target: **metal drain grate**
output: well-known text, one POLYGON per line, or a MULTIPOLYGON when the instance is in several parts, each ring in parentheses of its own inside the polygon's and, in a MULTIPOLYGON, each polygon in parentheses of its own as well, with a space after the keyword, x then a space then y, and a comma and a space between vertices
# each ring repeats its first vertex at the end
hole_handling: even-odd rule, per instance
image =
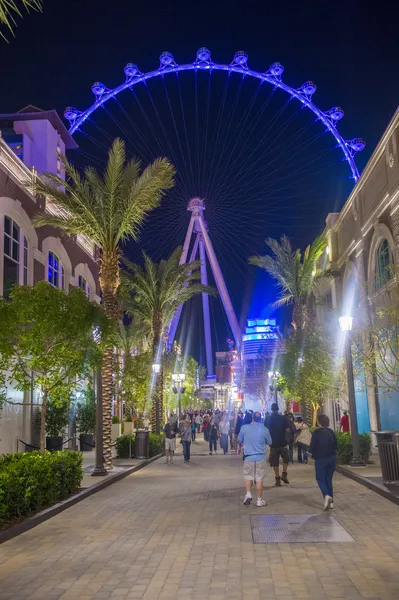
POLYGON ((253 541, 256 544, 273 543, 306 543, 329 542, 354 542, 354 540, 349 534, 338 522, 335 518, 329 515, 279 515, 273 514, 271 515, 254 515, 250 516, 253 541))

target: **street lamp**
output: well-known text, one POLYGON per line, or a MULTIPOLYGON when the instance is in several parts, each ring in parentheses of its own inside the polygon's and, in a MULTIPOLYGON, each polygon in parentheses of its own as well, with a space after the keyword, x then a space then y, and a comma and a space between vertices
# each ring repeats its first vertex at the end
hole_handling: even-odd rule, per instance
POLYGON ((160 372, 161 365, 159 363, 156 363, 152 364, 152 370, 154 374, 159 374, 160 372))
POLYGON ((268 376, 272 384, 271 386, 272 390, 274 393, 274 402, 278 404, 277 387, 277 381, 281 374, 277 371, 269 371, 268 376))
POLYGON ((353 456, 350 462, 350 466, 365 466, 365 462, 360 458, 360 445, 358 429, 355 394, 352 353, 351 346, 351 333, 353 322, 353 318, 347 314, 339 318, 340 327, 345 336, 345 350, 349 406, 350 410, 350 419, 352 440, 353 452, 353 456))
POLYGON ((174 385, 173 389, 174 393, 177 393, 178 397, 178 417, 180 421, 181 413, 181 392, 183 392, 184 394, 185 388, 180 384, 184 383, 185 379, 185 374, 183 373, 178 374, 174 373, 173 375, 172 373, 172 379, 175 385, 174 385))

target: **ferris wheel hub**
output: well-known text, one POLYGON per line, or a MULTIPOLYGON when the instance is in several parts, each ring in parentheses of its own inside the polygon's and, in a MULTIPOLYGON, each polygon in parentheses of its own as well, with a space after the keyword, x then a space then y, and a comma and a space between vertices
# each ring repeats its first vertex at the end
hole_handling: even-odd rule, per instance
POLYGON ((193 213, 195 217, 196 216, 199 216, 205 209, 205 205, 204 200, 197 197, 191 199, 188 203, 187 209, 188 211, 193 213))

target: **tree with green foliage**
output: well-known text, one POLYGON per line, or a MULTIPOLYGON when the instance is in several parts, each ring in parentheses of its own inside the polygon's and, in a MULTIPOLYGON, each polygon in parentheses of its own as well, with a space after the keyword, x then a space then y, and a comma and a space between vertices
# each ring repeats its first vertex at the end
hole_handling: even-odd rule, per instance
POLYGON ((126 302, 126 308, 133 316, 135 320, 148 328, 153 363, 159 363, 161 367, 154 390, 152 402, 152 429, 159 434, 163 412, 162 402, 163 398, 163 380, 162 357, 169 325, 178 307, 200 293, 215 294, 215 289, 200 284, 200 261, 195 261, 189 264, 180 265, 180 260, 182 249, 178 246, 168 260, 162 260, 158 263, 153 262, 144 252, 144 267, 125 260, 127 270, 123 277, 123 285, 125 292, 131 297, 126 302))
MULTIPOLYGON (((108 163, 104 173, 100 174, 91 167, 87 167, 82 176, 63 156, 66 180, 52 173, 45 173, 43 177, 38 179, 34 188, 35 192, 42 195, 55 204, 61 210, 55 214, 47 212, 37 217, 34 222, 37 227, 50 225, 70 235, 83 235, 90 239, 99 249, 100 283, 104 310, 108 318, 116 324, 121 319, 121 312, 117 297, 117 292, 120 282, 120 272, 121 244, 130 239, 137 240, 145 218, 151 210, 158 206, 164 193, 173 186, 174 169, 168 160, 162 158, 156 160, 141 172, 140 163, 134 159, 127 161, 124 142, 117 138, 113 143, 108 156, 108 163)), ((103 427, 105 465, 107 469, 112 468, 111 439, 111 424, 112 402, 114 390, 114 346, 111 342, 104 351, 102 378, 103 427)))
MULTIPOLYGON (((22 10, 29 12, 30 10, 41 11, 42 7, 42 0, 0 0, 0 24, 6 27, 12 35, 14 33, 14 29, 16 25, 16 21, 15 17, 22 17, 22 10)), ((0 30, 0 36, 7 41, 6 37, 0 30)))
POLYGON ((3 390, 5 402, 14 403, 7 398, 6 386, 11 385, 22 391, 41 390, 40 453, 44 453, 45 447, 47 406, 49 401, 59 407, 69 404, 71 396, 87 373, 101 362, 101 347, 94 339, 93 330, 96 326, 105 332, 106 325, 101 308, 88 300, 82 289, 74 288, 67 294, 45 282, 39 282, 34 287, 24 286, 13 286, 9 300, 0 297, 0 372, 3 379, 3 390))
POLYGON ((80 393, 76 408, 76 424, 79 429, 79 433, 84 434, 94 434, 96 427, 96 395, 91 385, 88 385, 88 387, 80 393))
POLYGON ((300 335, 298 331, 294 330, 286 341, 285 353, 280 358, 280 369, 281 375, 277 384, 284 397, 290 400, 294 400, 300 403, 308 416, 308 420, 315 426, 318 411, 323 405, 325 399, 338 395, 339 383, 337 377, 339 366, 334 355, 332 341, 329 337, 321 328, 309 323, 306 329, 300 335))
POLYGON ((316 238, 312 244, 307 247, 303 254, 299 249, 294 251, 289 240, 286 236, 282 236, 280 242, 271 238, 267 239, 266 243, 274 255, 258 256, 253 256, 249 259, 249 263, 264 269, 275 279, 279 292, 279 297, 272 307, 277 308, 287 305, 293 305, 293 314, 292 321, 294 328, 300 330, 304 329, 309 320, 309 303, 320 284, 333 277, 332 270, 320 268, 319 262, 328 245, 325 238, 321 236, 316 238))

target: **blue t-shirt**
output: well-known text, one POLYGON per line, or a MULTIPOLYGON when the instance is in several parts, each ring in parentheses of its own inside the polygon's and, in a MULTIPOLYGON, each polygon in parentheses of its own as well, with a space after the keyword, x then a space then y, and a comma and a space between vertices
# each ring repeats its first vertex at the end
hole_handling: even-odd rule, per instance
POLYGON ((269 445, 273 442, 269 430, 261 423, 253 422, 242 427, 238 436, 238 441, 244 444, 244 452, 245 460, 252 462, 259 462, 266 459, 266 445, 269 445))

